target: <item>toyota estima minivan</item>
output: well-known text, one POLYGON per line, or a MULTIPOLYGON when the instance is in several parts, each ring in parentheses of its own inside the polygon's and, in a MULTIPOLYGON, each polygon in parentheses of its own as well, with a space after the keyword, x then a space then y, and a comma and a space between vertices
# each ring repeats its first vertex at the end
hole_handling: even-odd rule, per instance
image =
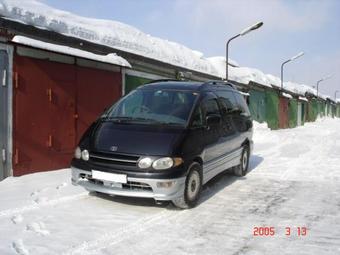
POLYGON ((176 81, 157 81, 142 86, 131 92, 116 103, 101 116, 96 122, 91 125, 82 138, 72 161, 72 184, 83 186, 86 190, 115 195, 135 197, 152 198, 158 201, 172 201, 175 206, 182 208, 189 208, 195 206, 199 198, 202 186, 215 176, 228 169, 238 176, 244 176, 247 172, 249 160, 253 145, 252 138, 252 121, 249 110, 243 97, 232 84, 221 81, 215 81, 203 83, 176 81))

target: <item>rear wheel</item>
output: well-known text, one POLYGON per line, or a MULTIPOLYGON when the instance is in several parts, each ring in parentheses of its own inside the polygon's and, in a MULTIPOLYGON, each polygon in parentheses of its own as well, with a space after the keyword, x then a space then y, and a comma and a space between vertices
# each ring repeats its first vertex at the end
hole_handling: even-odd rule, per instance
POLYGON ((180 197, 172 201, 175 206, 184 209, 191 208, 195 206, 196 205, 200 195, 202 187, 201 166, 197 163, 193 163, 189 168, 189 173, 186 179, 185 186, 184 194, 180 197))
POLYGON ((241 161, 239 165, 235 167, 234 168, 234 175, 239 176, 245 176, 247 173, 249 164, 249 160, 250 156, 249 148, 248 146, 244 146, 243 151, 242 149, 241 161))

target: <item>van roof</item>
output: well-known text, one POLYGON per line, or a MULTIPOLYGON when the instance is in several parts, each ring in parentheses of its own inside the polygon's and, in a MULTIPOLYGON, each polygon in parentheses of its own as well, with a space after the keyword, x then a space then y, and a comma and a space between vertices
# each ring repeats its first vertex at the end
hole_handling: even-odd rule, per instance
POLYGON ((220 80, 216 81, 196 82, 190 81, 166 80, 157 80, 146 84, 140 87, 142 89, 148 88, 157 89, 169 89, 182 90, 203 91, 207 91, 219 89, 236 90, 236 87, 231 83, 220 80))

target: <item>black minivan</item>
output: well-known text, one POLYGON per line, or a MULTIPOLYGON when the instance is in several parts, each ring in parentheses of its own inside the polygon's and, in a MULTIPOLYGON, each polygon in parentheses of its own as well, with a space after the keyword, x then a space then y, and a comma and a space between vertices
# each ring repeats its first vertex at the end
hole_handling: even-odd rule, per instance
POLYGON ((253 147, 252 135, 253 135, 252 121, 248 107, 243 97, 232 84, 222 81, 198 82, 174 81, 169 80, 149 83, 138 88, 122 98, 104 113, 97 121, 92 124, 82 137, 71 164, 73 184, 82 186, 88 190, 106 194, 136 197, 152 198, 158 201, 172 201, 175 206, 182 208, 189 208, 196 205, 203 185, 218 174, 228 169, 238 176, 244 176, 247 172, 250 155, 253 147))

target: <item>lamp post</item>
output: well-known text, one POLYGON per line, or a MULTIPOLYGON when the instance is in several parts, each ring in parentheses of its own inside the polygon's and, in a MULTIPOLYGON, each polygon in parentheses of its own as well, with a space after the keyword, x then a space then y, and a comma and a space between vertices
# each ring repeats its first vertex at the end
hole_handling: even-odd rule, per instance
POLYGON ((250 32, 259 28, 263 25, 263 22, 259 22, 243 30, 238 34, 232 37, 227 41, 226 46, 226 77, 226 81, 228 81, 228 59, 229 43, 234 39, 240 36, 243 36, 250 32))
POLYGON ((317 96, 318 98, 319 85, 321 82, 331 78, 332 76, 333 75, 328 75, 330 76, 327 76, 317 81, 317 96))
POLYGON ((285 64, 294 60, 304 55, 304 52, 300 52, 300 53, 289 59, 283 62, 281 66, 281 90, 283 90, 283 68, 285 64))

